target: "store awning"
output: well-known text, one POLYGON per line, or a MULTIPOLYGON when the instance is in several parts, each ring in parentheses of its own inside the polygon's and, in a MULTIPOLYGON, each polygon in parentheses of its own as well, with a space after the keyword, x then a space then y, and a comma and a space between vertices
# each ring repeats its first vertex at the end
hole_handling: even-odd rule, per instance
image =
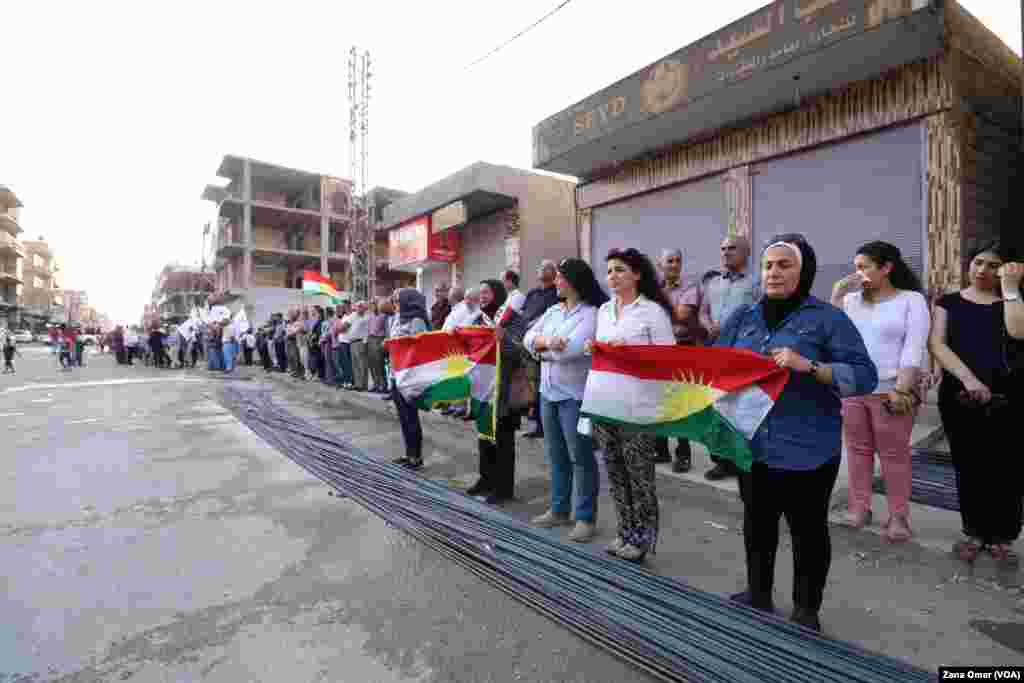
POLYGON ((725 128, 742 126, 767 115, 796 108, 803 99, 874 77, 891 69, 937 55, 944 49, 943 10, 937 0, 916 0, 912 3, 878 3, 861 0, 781 0, 757 11, 639 71, 536 125, 533 131, 533 167, 588 179, 615 168, 624 162, 673 145, 708 138, 725 128))

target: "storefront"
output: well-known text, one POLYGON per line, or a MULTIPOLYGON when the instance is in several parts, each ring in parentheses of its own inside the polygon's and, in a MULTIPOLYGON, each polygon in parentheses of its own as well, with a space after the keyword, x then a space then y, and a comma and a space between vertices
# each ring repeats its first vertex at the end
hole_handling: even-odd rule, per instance
POLYGON ((512 269, 521 272, 523 290, 532 287, 533 273, 543 258, 555 259, 578 254, 575 225, 574 193, 575 183, 541 174, 479 162, 472 165, 414 194, 395 201, 384 209, 379 229, 388 235, 388 269, 416 274, 418 287, 432 305, 434 287, 441 282, 471 287, 488 278, 498 278, 503 270, 512 269))
POLYGON ((544 121, 534 128, 534 166, 581 177, 577 192, 579 237, 584 256, 599 262, 611 246, 635 246, 654 256, 664 247, 683 248, 687 273, 695 275, 718 264, 717 244, 727 233, 746 234, 757 247, 778 232, 803 232, 816 249, 820 266, 814 292, 826 298, 833 282, 848 271, 857 246, 874 238, 894 242, 935 292, 961 284, 966 253, 975 242, 1002 235, 1014 217, 1015 192, 1007 174, 994 169, 1016 166, 1020 141, 1020 58, 955 3, 920 0, 779 0, 544 121))

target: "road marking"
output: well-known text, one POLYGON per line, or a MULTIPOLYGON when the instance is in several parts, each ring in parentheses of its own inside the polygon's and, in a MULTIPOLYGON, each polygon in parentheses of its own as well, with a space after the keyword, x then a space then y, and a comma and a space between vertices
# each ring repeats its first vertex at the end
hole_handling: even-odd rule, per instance
POLYGON ((30 402, 35 403, 48 403, 53 402, 53 398, 44 398, 40 399, 35 399, 30 401, 30 402))
POLYGON ((152 378, 126 379, 80 382, 72 382, 61 384, 33 384, 16 387, 11 387, 3 390, 3 394, 37 390, 64 389, 90 387, 126 385, 150 383, 177 382, 200 383, 205 380, 183 377, 169 377, 165 378, 152 378))
POLYGON ((87 419, 83 419, 79 420, 69 421, 65 424, 84 424, 98 422, 102 420, 99 418, 89 418, 87 419))
POLYGON ((8 417, 23 416, 26 414, 23 412, 14 412, 12 413, 4 413, 0 414, 0 418, 8 417))

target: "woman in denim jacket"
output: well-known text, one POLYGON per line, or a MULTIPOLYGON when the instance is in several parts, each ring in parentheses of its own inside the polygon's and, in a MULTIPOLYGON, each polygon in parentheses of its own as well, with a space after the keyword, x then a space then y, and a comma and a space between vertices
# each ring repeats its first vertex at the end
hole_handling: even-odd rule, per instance
POLYGON ((802 235, 790 234, 773 238, 761 256, 763 298, 758 303, 738 311, 726 322, 717 345, 745 349, 772 356, 778 365, 792 370, 786 387, 750 442, 755 460, 750 472, 740 476, 740 491, 744 506, 744 534, 748 580, 748 590, 731 597, 736 601, 764 611, 773 611, 772 594, 780 516, 785 516, 791 532, 794 559, 793 622, 820 631, 819 613, 831 559, 831 550, 827 516, 830 498, 841 463, 841 398, 870 394, 878 383, 877 371, 855 326, 845 313, 809 294, 817 270, 815 253, 802 235))

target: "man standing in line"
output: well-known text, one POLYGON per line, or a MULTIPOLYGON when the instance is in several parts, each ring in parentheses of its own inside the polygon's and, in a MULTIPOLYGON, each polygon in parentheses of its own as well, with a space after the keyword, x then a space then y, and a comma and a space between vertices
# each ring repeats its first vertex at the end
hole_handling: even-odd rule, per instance
POLYGON ((368 359, 367 352, 367 340, 369 329, 370 317, 368 313, 368 304, 364 301, 358 301, 355 306, 355 311, 351 318, 349 333, 350 352, 352 359, 352 384, 355 391, 365 392, 367 388, 368 359))
POLYGON ((431 307, 430 316, 430 320, 431 330, 437 331, 443 329, 444 322, 451 311, 451 305, 449 302, 449 286, 447 282, 441 281, 435 286, 434 291, 435 301, 431 307))
MULTIPOLYGON (((757 291, 752 276, 747 272, 750 253, 750 243, 744 236, 729 236, 723 240, 720 247, 722 270, 717 276, 711 277, 704 283, 702 301, 699 316, 703 328, 707 330, 709 343, 715 342, 720 334, 721 328, 731 315, 742 307, 753 304, 757 299, 757 291)), ((711 481, 717 481, 732 476, 737 476, 738 470, 731 461, 719 458, 713 454, 710 456, 715 465, 705 473, 705 478, 711 481)))
POLYGON ((282 313, 275 313, 273 317, 273 344, 275 355, 277 362, 277 371, 284 373, 288 371, 287 346, 287 326, 282 313))
MULTIPOLYGON (((558 303, 558 297, 555 281, 557 274, 556 264, 550 260, 543 260, 537 270, 538 286, 527 293, 521 314, 525 323, 525 329, 529 329, 547 310, 558 303)), ((540 363, 529 362, 527 366, 528 378, 533 387, 537 388, 536 397, 531 407, 531 411, 536 421, 536 428, 523 436, 527 438, 543 438, 544 434, 542 421, 540 417, 540 394, 539 390, 540 376, 540 363)))
MULTIPOLYGON (((704 343, 706 334, 699 322, 700 292, 696 282, 690 282, 684 279, 682 271, 683 252, 678 249, 664 249, 658 262, 663 276, 662 287, 672 306, 674 315, 673 328, 677 343, 681 345, 695 345, 704 343)), ((692 468, 692 450, 689 440, 680 438, 677 444, 672 470, 677 473, 686 473, 692 468)), ((667 437, 660 437, 657 442, 658 452, 654 462, 668 462, 672 459, 669 454, 669 443, 667 437)))
POLYGON ((353 387, 353 380, 351 350, 349 332, 354 313, 347 301, 337 306, 337 314, 334 327, 335 345, 335 353, 338 375, 338 387, 347 389, 353 387))
POLYGON ((256 337, 251 327, 243 336, 243 349, 244 361, 246 366, 253 366, 253 353, 256 347, 256 337))

